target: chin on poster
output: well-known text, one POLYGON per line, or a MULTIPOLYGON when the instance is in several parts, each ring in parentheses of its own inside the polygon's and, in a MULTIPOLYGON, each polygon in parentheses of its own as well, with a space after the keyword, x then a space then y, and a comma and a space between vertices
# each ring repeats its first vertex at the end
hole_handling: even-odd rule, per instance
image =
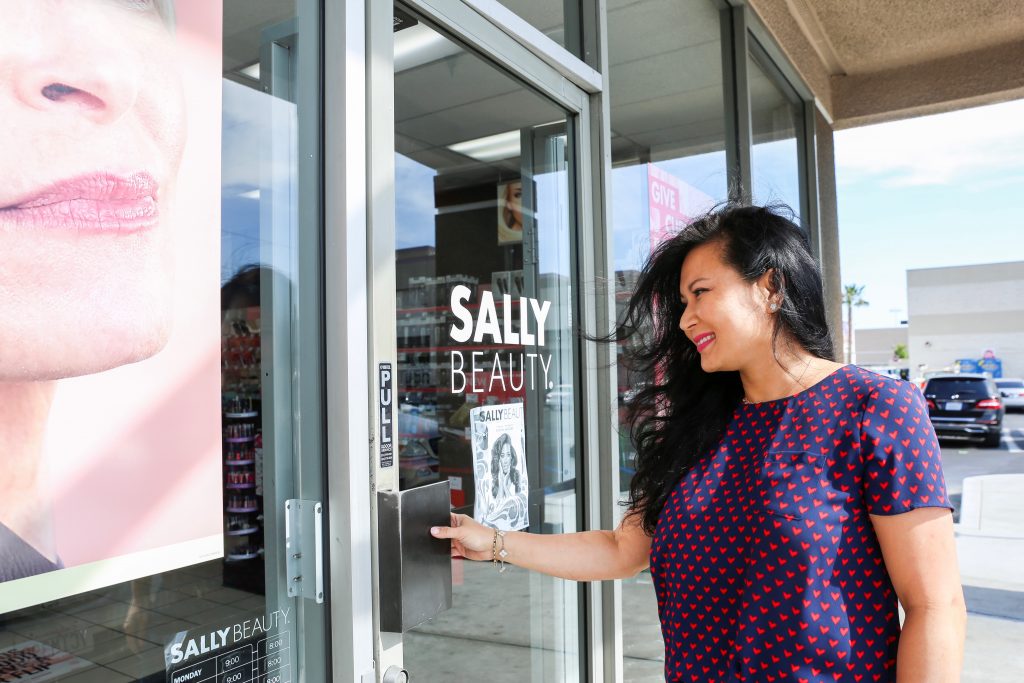
POLYGON ((218 557, 223 553, 220 454, 220 320, 219 311, 220 189, 221 79, 221 4, 200 0, 158 0, 143 2, 9 0, 4 3, 0 35, 0 140, 0 407, 0 613, 218 557))

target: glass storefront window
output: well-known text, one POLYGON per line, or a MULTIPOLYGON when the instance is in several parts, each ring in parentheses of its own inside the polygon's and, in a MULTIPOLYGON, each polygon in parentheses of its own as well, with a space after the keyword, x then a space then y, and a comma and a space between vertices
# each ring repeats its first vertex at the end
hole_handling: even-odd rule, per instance
POLYGON ((581 34, 582 25, 580 16, 581 6, 580 0, 499 0, 500 3, 510 9, 554 41, 578 57, 582 57, 581 34))
MULTIPOLYGON (((203 681, 279 683, 328 680, 327 610, 319 600, 297 597, 286 554, 286 505, 324 499, 324 383, 321 45, 323 3, 317 0, 40 3, 10 0, 0 30, 0 116, 8 174, 0 192, 0 444, 6 460, 0 483, 0 681, 203 681)), ((396 10, 394 27, 395 211, 395 348, 397 484, 404 491, 447 479, 453 508, 501 528, 560 534, 584 528, 579 393, 581 366, 575 318, 590 283, 580 281, 578 201, 577 130, 589 141, 602 133, 527 85, 546 82, 519 57, 491 62, 406 11, 396 10)), ((720 7, 716 0, 608 0, 607 9, 612 186, 610 232, 616 300, 622 307, 650 250, 729 192, 720 7)), ((401 657, 417 682, 506 677, 513 680, 576 681, 588 678, 584 592, 578 584, 516 569, 498 575, 492 564, 454 561, 454 608, 401 636, 401 657)), ((802 113, 772 70, 750 59, 754 201, 782 200, 800 212, 798 145, 802 113)), ((623 581, 625 679, 661 678, 663 649, 650 574, 623 581)), ((495 0, 569 52, 582 57, 582 0, 495 0)), ((625 498, 636 459, 622 424, 617 494, 625 498)), ((620 420, 633 387, 656 378, 629 376, 621 363, 618 390, 620 420)), ((445 30, 471 21, 457 14, 488 3, 458 3, 445 30)), ((563 103, 587 98, 564 80, 563 103)), ((381 131, 371 110, 368 141, 381 131)))
MULTIPOLYGON (((714 2, 677 3, 658 0, 610 4, 608 16, 609 62, 609 87, 612 139, 612 233, 616 303, 621 313, 636 282, 636 276, 654 247, 709 207, 728 198, 728 184, 720 13, 714 2)), ((623 625, 624 671, 626 680, 657 679, 663 676, 664 650, 653 587, 648 571, 623 582, 623 625)), ((620 431, 619 499, 626 499, 636 460, 624 416, 632 388, 653 378, 631 377, 620 358, 618 384, 620 431)))
POLYGON ((801 215, 801 202, 798 135, 803 129, 802 109, 768 73, 752 55, 747 57, 748 84, 750 96, 752 146, 751 155, 751 172, 753 203, 782 202, 794 211, 798 222, 801 215))
POLYGON ((0 191, 0 320, 22 320, 19 301, 27 301, 50 332, 37 340, 32 325, 0 326, 0 439, 5 455, 0 485, 0 681, 289 681, 326 679, 325 608, 314 600, 293 596, 285 571, 285 504, 288 499, 322 499, 319 316, 314 302, 321 288, 319 203, 320 169, 301 160, 320 157, 318 35, 299 35, 299 22, 316 27, 317 3, 174 0, 134 3, 83 0, 69 4, 15 0, 4 5, 0 34, 0 71, 14 76, 0 84, 19 97, 0 97, 5 147, 21 165, 0 191), (11 450, 26 454, 33 448, 42 466, 32 472, 36 485, 13 511, 8 483, 29 472, 12 468, 11 450), (32 279, 18 279, 31 289, 11 298, 6 285, 34 250, 32 279), (8 418, 19 413, 37 418, 37 429, 11 434, 8 418), (52 269, 39 270, 41 249, 52 269))
MULTIPOLYGON (((394 33, 395 67, 397 410, 399 484, 404 490, 445 479, 450 482, 452 508, 498 528, 545 533, 573 532, 580 528, 576 401, 576 340, 572 330, 575 292, 571 122, 566 112, 424 23, 407 24, 394 33)), ((576 583, 514 569, 499 575, 491 564, 454 560, 454 607, 403 636, 404 665, 416 681, 472 680, 481 676, 481 662, 492 662, 484 677, 497 673, 510 680, 572 681, 581 679, 580 589, 576 583)))

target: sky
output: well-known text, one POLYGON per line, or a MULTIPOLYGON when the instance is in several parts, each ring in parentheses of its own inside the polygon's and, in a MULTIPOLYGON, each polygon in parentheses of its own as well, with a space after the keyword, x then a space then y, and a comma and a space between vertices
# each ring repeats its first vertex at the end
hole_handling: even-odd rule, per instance
POLYGON ((839 131, 835 135, 842 284, 865 285, 863 296, 871 305, 854 310, 855 328, 890 327, 906 319, 906 270, 911 269, 1024 260, 1024 101, 1019 100, 943 114, 839 131))

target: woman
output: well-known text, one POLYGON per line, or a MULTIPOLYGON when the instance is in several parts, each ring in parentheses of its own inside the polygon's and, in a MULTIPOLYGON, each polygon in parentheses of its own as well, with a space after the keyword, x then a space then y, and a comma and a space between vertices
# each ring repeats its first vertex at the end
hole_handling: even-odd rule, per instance
POLYGON ((494 442, 491 449, 491 500, 484 523, 499 529, 520 529, 527 525, 527 512, 525 496, 521 490, 521 481, 511 438, 507 433, 502 433, 494 442))
POLYGON ((522 181, 513 181, 498 187, 500 191, 499 202, 499 221, 498 240, 499 244, 522 242, 523 221, 522 208, 522 181))
POLYGON ((0 118, 3 122, 0 195, 0 450, 4 477, 0 478, 0 582, 58 569, 61 565, 53 537, 51 510, 41 465, 44 432, 57 380, 99 372, 152 357, 168 343, 172 314, 170 205, 185 138, 184 101, 173 48, 171 0, 139 2, 14 0, 4 2, 0 24, 0 118))
POLYGON ((489 560, 503 547, 506 562, 572 580, 602 580, 629 577, 649 566, 655 585, 666 649, 666 679, 676 681, 895 681, 933 681, 958 681, 966 619, 938 445, 922 397, 914 385, 834 362, 820 275, 803 231, 768 208, 727 206, 696 221, 656 250, 641 275, 628 307, 623 333, 638 369, 660 381, 641 390, 630 411, 638 461, 625 520, 616 530, 561 535, 499 534, 462 515, 453 515, 452 526, 432 529, 434 536, 452 539, 453 551, 472 559, 489 560), (901 634, 897 598, 907 613, 901 634))

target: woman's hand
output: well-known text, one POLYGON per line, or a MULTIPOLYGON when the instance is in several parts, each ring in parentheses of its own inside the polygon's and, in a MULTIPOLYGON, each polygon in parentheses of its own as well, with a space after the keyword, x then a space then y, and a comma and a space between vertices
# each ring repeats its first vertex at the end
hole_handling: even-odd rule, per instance
POLYGON ((494 530, 477 522, 471 517, 465 515, 451 513, 451 527, 432 527, 431 534, 436 538, 451 538, 452 554, 479 561, 492 561, 492 552, 494 537, 494 530))
MULTIPOLYGON (((652 540, 641 529, 638 515, 632 514, 627 516, 615 531, 598 530, 558 534, 544 534, 521 531, 507 531, 503 543, 499 539, 498 546, 506 551, 505 562, 521 568, 575 581, 605 580, 632 577, 648 565, 652 540)), ((451 552, 473 560, 492 561, 495 536, 494 529, 477 522, 471 517, 459 514, 451 514, 451 527, 431 527, 432 537, 451 540, 451 552)))

